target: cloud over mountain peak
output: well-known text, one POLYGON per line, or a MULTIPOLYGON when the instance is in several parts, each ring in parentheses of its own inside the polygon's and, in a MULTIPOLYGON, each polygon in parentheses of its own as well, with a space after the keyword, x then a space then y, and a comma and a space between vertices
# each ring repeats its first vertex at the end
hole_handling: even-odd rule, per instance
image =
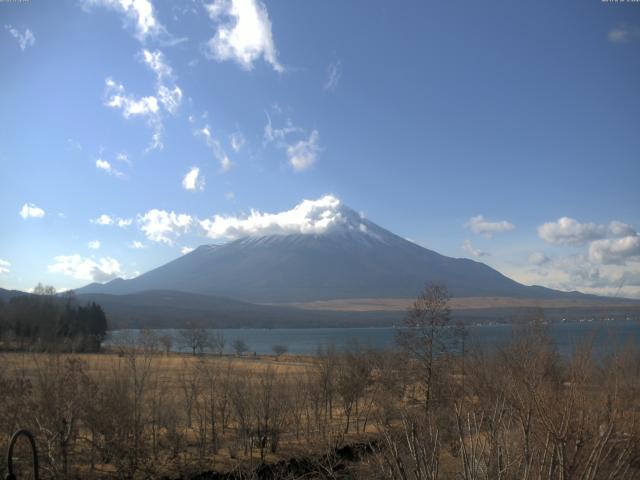
POLYGON ((244 217, 215 215, 211 218, 200 221, 200 225, 209 238, 239 238, 245 236, 283 235, 294 234, 317 234, 324 233, 338 226, 349 226, 359 228, 358 214, 342 204, 338 198, 332 195, 327 195, 315 200, 304 200, 291 209, 277 213, 264 213, 257 210, 251 210, 250 214, 244 217))

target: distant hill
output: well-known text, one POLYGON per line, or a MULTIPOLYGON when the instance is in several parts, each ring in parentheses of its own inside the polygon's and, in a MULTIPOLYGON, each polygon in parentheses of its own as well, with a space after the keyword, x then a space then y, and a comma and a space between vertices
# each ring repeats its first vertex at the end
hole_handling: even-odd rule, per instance
POLYGON ((14 296, 27 295, 28 293, 16 290, 9 290, 1 288, 0 289, 0 301, 7 302, 14 296))
MULTIPOLYGON (((122 295, 98 294, 78 294, 78 301, 82 303, 93 301, 102 306, 108 316, 110 329, 133 328, 181 328, 191 325, 205 326, 212 328, 286 328, 383 326, 398 325, 405 316, 405 304, 397 304, 393 308, 345 309, 334 303, 312 307, 302 304, 298 307, 253 304, 222 297, 175 291, 155 290, 122 295)), ((640 302, 621 302, 613 304, 602 303, 545 301, 539 302, 531 301, 511 302, 496 298, 488 304, 473 302, 466 304, 453 300, 453 321, 472 322, 510 322, 529 321, 543 309, 547 320, 614 317, 624 318, 628 315, 640 318, 640 302)))
POLYGON ((356 298, 414 298, 427 282, 445 283, 454 297, 505 297, 539 299, 572 298, 599 298, 575 292, 563 292, 537 286, 526 286, 512 280, 485 264, 468 259, 447 257, 408 241, 369 221, 348 207, 340 206, 341 223, 321 234, 293 234, 242 238, 223 245, 205 245, 175 260, 132 279, 117 279, 105 284, 91 284, 76 291, 80 293, 129 294, 152 290, 168 290, 227 297, 254 303, 283 303, 356 298))
POLYGON ((233 300, 228 298, 175 291, 155 290, 122 295, 100 294, 77 294, 78 301, 82 303, 93 301, 102 306, 106 313, 112 329, 125 328, 178 328, 193 325, 220 328, 254 327, 259 328, 320 327, 390 325, 396 323, 402 316, 395 312, 373 312, 309 311, 290 307, 259 305, 233 300))
MULTIPOLYGON (((106 313, 109 329, 138 328, 183 328, 192 325, 214 328, 278 328, 361 327, 398 325, 404 316, 409 299, 360 299, 312 302, 293 305, 272 305, 254 304, 223 297, 164 290, 152 290, 123 295, 101 294, 78 294, 77 301, 82 305, 92 302, 99 304, 106 313)), ((600 297, 599 303, 585 300, 545 300, 478 297, 474 298, 452 299, 453 320, 469 323, 488 322, 510 322, 529 321, 542 308, 547 319, 551 320, 612 317, 623 318, 627 317, 640 318, 640 302, 623 300, 611 303, 600 297)), ((0 299, 6 303, 14 296, 31 295, 25 292, 0 289, 0 299)))

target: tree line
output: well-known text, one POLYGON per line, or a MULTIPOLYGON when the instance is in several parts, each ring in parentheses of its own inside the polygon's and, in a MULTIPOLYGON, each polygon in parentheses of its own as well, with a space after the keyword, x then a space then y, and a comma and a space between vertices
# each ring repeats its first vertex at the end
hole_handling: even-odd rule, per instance
POLYGON ((107 318, 101 306, 92 301, 83 306, 78 303, 73 292, 58 295, 55 288, 38 284, 32 294, 14 296, 4 303, 0 300, 0 344, 6 349, 18 349, 61 350, 81 352, 92 352, 99 351, 102 342, 105 338, 108 326, 107 318))

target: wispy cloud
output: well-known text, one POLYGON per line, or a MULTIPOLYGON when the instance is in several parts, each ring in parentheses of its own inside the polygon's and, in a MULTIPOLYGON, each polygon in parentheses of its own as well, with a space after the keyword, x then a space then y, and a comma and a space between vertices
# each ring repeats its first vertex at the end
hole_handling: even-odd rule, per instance
POLYGON ((318 152, 320 151, 319 140, 319 134, 317 130, 313 130, 307 140, 301 140, 294 144, 287 146, 287 153, 289 162, 295 171, 302 171, 311 167, 316 161, 318 152))
POLYGON ((274 127, 270 115, 266 112, 267 120, 263 133, 265 145, 272 143, 277 147, 286 151, 288 162, 291 167, 296 171, 303 171, 315 164, 319 153, 321 149, 319 142, 319 132, 316 130, 311 131, 308 137, 304 138, 305 130, 293 124, 291 120, 287 119, 282 127, 274 127))
POLYGON ((120 163, 126 164, 127 166, 131 167, 133 164, 129 156, 126 152, 121 152, 116 155, 115 160, 120 163))
POLYGON ((160 112, 160 108, 158 100, 155 96, 150 96, 136 97, 128 93, 123 85, 116 82, 109 76, 105 81, 106 88, 105 95, 106 96, 105 105, 108 107, 121 110, 125 120, 134 117, 143 117, 153 130, 152 139, 150 144, 147 150, 159 149, 163 149, 162 136, 163 127, 160 112))
POLYGON ((640 38, 640 27, 636 26, 624 25, 620 25, 611 29, 608 34, 608 38, 610 42, 619 44, 628 42, 636 38, 640 38))
POLYGON ((491 238, 494 234, 512 230, 516 227, 507 220, 497 221, 490 221, 485 219, 483 215, 478 215, 472 218, 464 225, 474 233, 482 235, 486 238, 491 238))
POLYGON ((23 33, 11 25, 5 25, 5 29, 16 39, 22 51, 26 50, 28 47, 32 47, 35 43, 35 37, 30 29, 26 28, 23 33))
POLYGON ((162 149, 163 145, 162 136, 163 128, 162 109, 172 115, 176 114, 182 102, 183 94, 182 89, 176 84, 172 70, 161 51, 152 51, 144 49, 140 55, 144 64, 156 74, 155 94, 138 97, 128 93, 125 87, 108 76, 105 81, 105 106, 120 110, 124 118, 139 117, 144 119, 153 130, 152 139, 147 150, 162 149))
POLYGON ((99 249, 101 245, 101 243, 99 240, 96 240, 88 242, 88 248, 95 250, 99 249))
POLYGON ((532 252, 528 257, 528 262, 531 264, 539 266, 547 263, 551 260, 550 259, 545 253, 541 252, 532 252))
POLYGON ((182 102, 183 93, 180 87, 176 84, 172 69, 168 64, 163 53, 159 50, 151 51, 146 49, 142 51, 142 57, 144 62, 156 75, 156 94, 160 102, 167 111, 172 114, 176 113, 182 102))
POLYGON ((230 136, 230 143, 233 150, 237 153, 241 150, 245 143, 245 139, 244 135, 240 132, 239 131, 234 133, 230 136))
POLYGON ((284 143, 286 139, 290 134, 303 133, 304 131, 302 128, 295 126, 291 120, 287 119, 282 127, 278 128, 274 127, 270 115, 265 112, 267 117, 267 122, 264 129, 264 139, 266 143, 275 142, 279 142, 284 143))
POLYGON ((213 136, 210 126, 206 124, 204 127, 195 131, 194 134, 204 140, 207 145, 212 151, 214 157, 218 162, 222 172, 227 172, 233 167, 233 163, 229 158, 218 139, 213 136))
POLYGON ((324 84, 324 90, 332 91, 336 89, 340 80, 342 73, 341 61, 335 61, 330 64, 327 70, 327 77, 324 84))
POLYGON ((469 240, 465 240, 463 243, 463 247, 462 247, 464 251, 477 258, 489 256, 491 254, 490 253, 474 248, 472 244, 469 240))
POLYGON ((0 260, 0 274, 5 274, 10 273, 10 269, 11 263, 5 260, 1 259, 0 260))
POLYGON ((217 24, 217 34, 208 41, 208 55, 219 61, 232 60, 241 65, 243 69, 251 70, 255 61, 262 58, 271 65, 276 72, 284 72, 284 67, 278 62, 278 56, 273 37, 271 24, 266 7, 260 0, 216 0, 206 7, 211 20, 217 24))
POLYGON ((144 249, 145 247, 145 246, 142 242, 138 241, 134 241, 129 244, 129 248, 134 249, 144 249))

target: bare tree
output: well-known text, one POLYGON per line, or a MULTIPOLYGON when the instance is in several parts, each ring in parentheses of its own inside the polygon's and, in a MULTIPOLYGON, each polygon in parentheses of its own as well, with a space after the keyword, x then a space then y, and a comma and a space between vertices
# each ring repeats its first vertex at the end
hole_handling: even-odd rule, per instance
POLYGON ((277 345, 273 345, 272 349, 274 353, 276 356, 276 360, 279 360, 279 357, 283 355, 288 352, 288 348, 286 345, 280 344, 275 344, 277 345))
POLYGON ((170 352, 173 345, 173 340, 172 336, 168 335, 164 335, 159 338, 159 341, 166 355, 168 355, 170 352))
POLYGON ((232 346, 236 353, 236 355, 241 356, 246 352, 248 351, 248 346, 246 342, 242 339, 237 338, 239 339, 234 340, 232 346))
POLYGON ((210 345, 213 352, 220 356, 223 355, 224 351, 225 343, 225 339, 224 335, 220 332, 216 332, 210 339, 210 345))
POLYGON ((149 329, 145 329, 141 331, 139 336, 137 340, 139 345, 142 349, 143 352, 152 354, 156 352, 158 348, 159 342, 158 338, 154 331, 149 329))
POLYGON ((191 350, 193 355, 199 354, 203 354, 206 348, 208 348, 210 344, 210 337, 208 332, 205 328, 199 327, 192 327, 190 328, 182 329, 179 333, 183 346, 191 350))
POLYGON ((397 333, 397 343, 416 360, 420 371, 418 379, 423 388, 424 404, 425 412, 428 412, 432 398, 435 369, 435 362, 438 356, 446 352, 447 348, 447 332, 445 328, 450 323, 450 310, 448 306, 450 298, 447 288, 441 285, 428 284, 409 309, 403 323, 404 328, 397 333))

